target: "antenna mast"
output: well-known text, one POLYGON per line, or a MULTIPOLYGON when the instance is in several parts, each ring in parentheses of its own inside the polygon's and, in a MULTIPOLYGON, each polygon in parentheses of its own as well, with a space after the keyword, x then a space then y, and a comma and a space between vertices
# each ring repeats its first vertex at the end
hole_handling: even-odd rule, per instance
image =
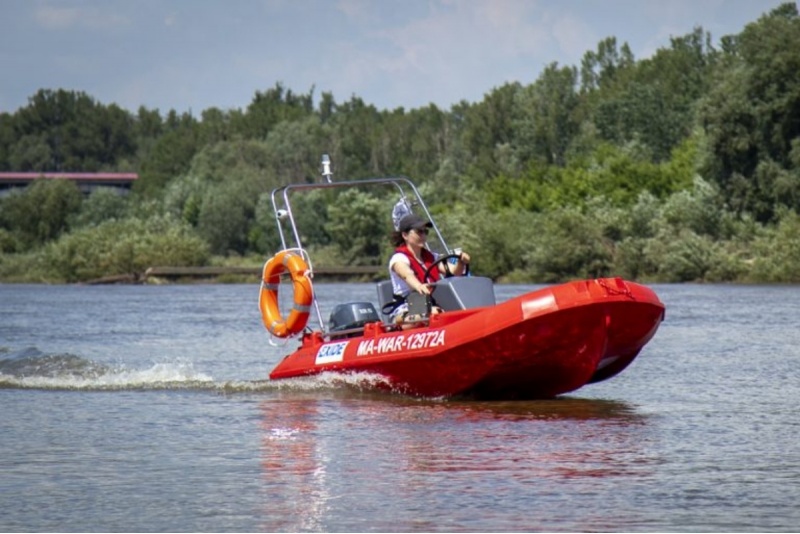
POLYGON ((330 158, 328 154, 323 154, 321 160, 322 170, 322 174, 325 178, 328 183, 332 183, 332 179, 333 173, 331 169, 331 162, 330 158))

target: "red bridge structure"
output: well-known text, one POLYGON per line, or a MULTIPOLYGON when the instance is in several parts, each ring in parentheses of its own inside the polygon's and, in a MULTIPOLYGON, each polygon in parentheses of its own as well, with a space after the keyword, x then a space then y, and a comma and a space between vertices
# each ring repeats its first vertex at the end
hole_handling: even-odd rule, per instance
POLYGON ((139 178, 137 173, 104 173, 40 172, 0 172, 0 196, 5 196, 15 189, 27 186, 35 180, 46 179, 63 179, 75 182, 83 194, 87 195, 99 188, 108 187, 116 189, 119 194, 128 194, 133 184, 139 178))

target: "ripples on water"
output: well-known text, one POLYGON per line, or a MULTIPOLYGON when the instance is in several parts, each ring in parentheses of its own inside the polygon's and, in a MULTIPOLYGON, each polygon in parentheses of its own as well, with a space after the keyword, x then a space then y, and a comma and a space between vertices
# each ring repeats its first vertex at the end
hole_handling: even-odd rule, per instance
MULTIPOLYGON (((639 359, 620 376, 555 400, 528 402, 481 402, 424 400, 367 392, 365 387, 381 377, 332 375, 271 383, 265 376, 289 348, 268 347, 255 302, 255 288, 242 286, 94 287, 0 286, 0 531, 765 531, 793 531, 800 522, 800 450, 796 439, 800 418, 797 413, 800 288, 787 287, 662 286, 655 288, 668 307, 666 322, 639 359)), ((372 285, 321 286, 332 300, 372 299, 372 285)), ((500 286, 499 300, 532 288, 500 286)))

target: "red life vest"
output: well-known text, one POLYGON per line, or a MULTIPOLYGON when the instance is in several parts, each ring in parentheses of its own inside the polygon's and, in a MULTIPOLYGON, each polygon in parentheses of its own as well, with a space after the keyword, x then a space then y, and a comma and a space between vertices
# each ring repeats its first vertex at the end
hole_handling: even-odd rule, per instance
POLYGON ((424 265, 420 264, 406 244, 395 249, 395 253, 401 253, 409 258, 410 266, 415 275, 420 282, 424 283, 437 282, 440 278, 440 273, 438 268, 431 270, 429 274, 429 280, 425 281, 425 272, 434 262, 436 258, 428 249, 423 248, 421 254, 424 265))

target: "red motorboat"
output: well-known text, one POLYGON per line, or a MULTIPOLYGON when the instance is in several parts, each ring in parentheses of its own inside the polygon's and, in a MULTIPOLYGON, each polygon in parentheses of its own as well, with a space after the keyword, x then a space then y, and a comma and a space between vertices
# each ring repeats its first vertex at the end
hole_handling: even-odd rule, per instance
POLYGON ((313 266, 301 243, 289 200, 290 192, 323 188, 390 186, 401 193, 397 205, 425 213, 444 252, 438 261, 447 261, 452 256, 415 186, 406 178, 385 178, 333 183, 328 162, 323 156, 323 174, 328 181, 317 184, 293 184, 275 190, 271 194, 283 248, 265 264, 259 301, 264 324, 273 336, 284 338, 298 336, 301 346, 283 358, 270 374, 272 381, 325 373, 362 373, 382 379, 364 382, 375 387, 421 397, 463 396, 485 399, 550 398, 614 376, 626 368, 653 336, 664 317, 665 308, 651 288, 617 278, 575 281, 533 291, 496 304, 492 280, 477 276, 445 278, 433 283, 433 297, 444 312, 437 314, 420 313, 420 320, 402 330, 376 312, 392 299, 389 281, 378 283, 378 309, 370 302, 341 303, 334 307, 327 325, 323 321, 313 290, 313 266), (291 277, 294 299, 291 310, 285 316, 278 308, 278 293, 282 276, 291 277), (297 246, 288 248, 284 226, 288 226, 297 246), (320 326, 314 330, 306 326, 314 310, 320 326))

